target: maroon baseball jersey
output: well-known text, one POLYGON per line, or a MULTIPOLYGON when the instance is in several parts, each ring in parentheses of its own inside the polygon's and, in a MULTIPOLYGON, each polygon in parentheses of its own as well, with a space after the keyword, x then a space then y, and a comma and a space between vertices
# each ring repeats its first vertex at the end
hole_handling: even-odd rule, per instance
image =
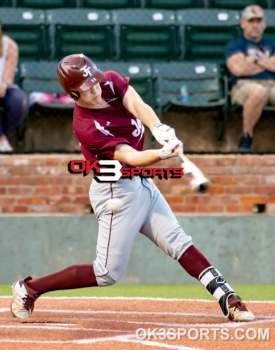
MULTIPOLYGON (((73 128, 77 139, 81 145, 81 150, 85 158, 91 161, 105 159, 113 159, 116 144, 123 143, 128 144, 137 151, 142 151, 143 147, 145 132, 143 124, 123 106, 122 100, 129 86, 129 77, 123 78, 117 73, 113 71, 107 71, 104 78, 100 84, 102 91, 102 98, 106 100, 110 106, 105 108, 97 109, 89 109, 81 107, 76 104, 74 109, 73 128)), ((123 167, 132 167, 127 164, 122 164, 123 167)))

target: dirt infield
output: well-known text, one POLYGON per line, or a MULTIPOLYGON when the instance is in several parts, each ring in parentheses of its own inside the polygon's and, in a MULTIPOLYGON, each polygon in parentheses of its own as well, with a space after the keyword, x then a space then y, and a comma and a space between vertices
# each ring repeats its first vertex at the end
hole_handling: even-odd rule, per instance
POLYGON ((256 316, 255 321, 248 323, 237 323, 231 322, 224 318, 216 302, 187 300, 148 299, 144 298, 41 298, 37 300, 34 312, 28 320, 13 319, 9 310, 11 301, 10 297, 0 297, 0 350, 21 349, 58 350, 69 349, 94 350, 124 349, 128 350, 173 349, 191 350, 200 349, 208 350, 212 349, 237 350, 256 349, 275 349, 275 302, 247 302, 247 306, 256 316))

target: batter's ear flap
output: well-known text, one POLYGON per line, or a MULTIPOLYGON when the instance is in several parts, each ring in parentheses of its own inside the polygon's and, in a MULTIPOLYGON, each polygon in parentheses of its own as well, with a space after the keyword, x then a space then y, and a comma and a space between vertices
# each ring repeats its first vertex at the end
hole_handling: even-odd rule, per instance
POLYGON ((80 96, 80 93, 77 91, 71 90, 72 97, 76 100, 78 100, 80 96))

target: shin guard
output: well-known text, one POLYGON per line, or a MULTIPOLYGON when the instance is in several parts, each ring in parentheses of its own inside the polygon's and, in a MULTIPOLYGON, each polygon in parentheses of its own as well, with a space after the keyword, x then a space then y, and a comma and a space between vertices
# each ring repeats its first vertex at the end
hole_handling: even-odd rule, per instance
POLYGON ((228 317, 229 313, 228 306, 228 297, 233 294, 235 294, 234 290, 231 287, 223 278, 221 274, 218 270, 211 266, 206 269, 201 273, 199 277, 199 281, 203 284, 209 293, 215 297, 218 302, 225 317, 228 317))

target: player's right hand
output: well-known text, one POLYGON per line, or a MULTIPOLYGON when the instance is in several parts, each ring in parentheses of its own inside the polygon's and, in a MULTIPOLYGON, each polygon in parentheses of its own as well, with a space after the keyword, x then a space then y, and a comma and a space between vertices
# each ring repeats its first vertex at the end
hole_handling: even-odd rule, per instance
POLYGON ((159 157, 162 159, 167 159, 173 157, 177 157, 178 155, 183 153, 183 143, 178 139, 177 138, 173 138, 161 149, 159 151, 159 157))

